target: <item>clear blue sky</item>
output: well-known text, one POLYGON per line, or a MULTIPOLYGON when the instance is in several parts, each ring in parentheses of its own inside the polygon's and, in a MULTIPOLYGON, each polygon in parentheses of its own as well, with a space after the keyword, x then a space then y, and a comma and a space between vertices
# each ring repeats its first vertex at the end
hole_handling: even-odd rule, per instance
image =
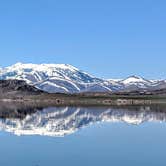
POLYGON ((17 62, 46 63, 65 63, 70 64, 97 76, 105 78, 119 78, 128 76, 134 74, 143 76, 149 78, 166 78, 166 0, 89 0, 10 0, 0 1, 0 66, 7 66, 17 62))

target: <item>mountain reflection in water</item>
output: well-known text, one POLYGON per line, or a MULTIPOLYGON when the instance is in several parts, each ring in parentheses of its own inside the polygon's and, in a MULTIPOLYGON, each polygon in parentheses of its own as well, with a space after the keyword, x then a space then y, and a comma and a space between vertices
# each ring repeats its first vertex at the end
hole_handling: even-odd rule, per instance
POLYGON ((116 107, 86 107, 88 108, 80 107, 58 107, 42 108, 33 106, 33 107, 26 106, 20 105, 9 104, 5 105, 6 104, 0 104, 0 130, 5 130, 3 131, 11 132, 17 135, 34 135, 57 136, 63 136, 74 133, 79 129, 85 126, 98 122, 125 122, 129 124, 139 125, 144 122, 166 122, 166 106, 140 106, 122 107, 124 108, 116 107))

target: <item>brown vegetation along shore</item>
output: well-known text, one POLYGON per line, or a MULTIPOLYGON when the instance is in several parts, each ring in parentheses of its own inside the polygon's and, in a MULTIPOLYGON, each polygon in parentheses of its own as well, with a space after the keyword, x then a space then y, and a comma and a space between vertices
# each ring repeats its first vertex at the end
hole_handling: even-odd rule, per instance
POLYGON ((6 97, 0 96, 0 101, 5 102, 23 102, 27 104, 33 105, 46 106, 106 106, 121 105, 119 106, 126 105, 143 105, 162 104, 166 104, 166 97, 164 96, 160 96, 148 95, 150 96, 142 95, 136 95, 132 96, 122 95, 109 95, 105 96, 101 95, 92 95, 72 94, 55 94, 41 93, 43 94, 27 95, 5 96, 6 97))

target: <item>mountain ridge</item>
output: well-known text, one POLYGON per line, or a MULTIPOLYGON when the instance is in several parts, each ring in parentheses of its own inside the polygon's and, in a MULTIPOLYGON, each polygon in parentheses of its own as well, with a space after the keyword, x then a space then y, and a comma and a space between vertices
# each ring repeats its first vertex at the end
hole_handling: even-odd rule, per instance
POLYGON ((91 92, 108 92, 129 91, 133 91, 137 90, 142 91, 155 90, 162 89, 166 88, 166 80, 154 80, 156 81, 146 79, 142 77, 134 75, 130 76, 125 79, 117 79, 119 80, 111 79, 102 79, 91 75, 71 65, 67 64, 34 64, 30 63, 26 64, 20 62, 11 66, 3 68, 0 68, 0 80, 9 80, 13 79, 22 80, 26 81, 26 83, 36 87, 44 91, 51 93, 58 93, 56 92, 64 93, 68 93, 91 92))

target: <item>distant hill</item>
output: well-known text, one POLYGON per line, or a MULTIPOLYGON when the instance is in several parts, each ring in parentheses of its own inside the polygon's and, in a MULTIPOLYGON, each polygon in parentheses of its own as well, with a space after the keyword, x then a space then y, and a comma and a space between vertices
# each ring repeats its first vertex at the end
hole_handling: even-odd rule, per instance
POLYGON ((28 84, 24 81, 20 80, 0 80, 0 93, 1 97, 8 95, 8 96, 11 95, 11 96, 18 95, 32 95, 39 94, 43 93, 43 91, 38 89, 35 87, 28 84))

